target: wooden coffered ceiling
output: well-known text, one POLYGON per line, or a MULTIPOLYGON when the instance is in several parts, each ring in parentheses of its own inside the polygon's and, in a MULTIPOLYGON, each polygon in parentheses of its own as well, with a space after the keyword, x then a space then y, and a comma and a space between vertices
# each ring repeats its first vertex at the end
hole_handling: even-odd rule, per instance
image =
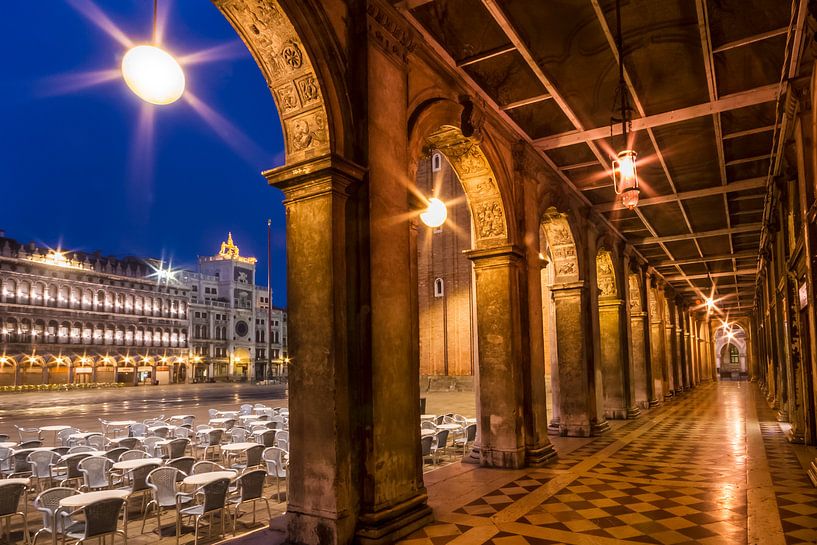
POLYGON ((694 299, 713 292, 720 306, 734 312, 751 310, 767 185, 775 158, 781 100, 792 80, 810 75, 811 58, 805 47, 806 0, 621 0, 625 78, 634 106, 633 147, 638 153, 642 193, 640 205, 632 212, 617 204, 609 175, 610 156, 623 145, 619 127, 609 127, 618 79, 614 0, 398 0, 393 3, 430 46, 527 140, 532 143, 566 183, 572 184, 607 222, 634 246, 677 291, 694 299))

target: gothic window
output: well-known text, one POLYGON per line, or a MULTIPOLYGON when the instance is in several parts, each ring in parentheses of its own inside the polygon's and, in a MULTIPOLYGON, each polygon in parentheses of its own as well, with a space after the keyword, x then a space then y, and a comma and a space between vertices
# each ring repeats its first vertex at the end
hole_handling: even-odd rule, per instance
POLYGON ((739 353, 738 349, 734 345, 730 345, 729 355, 730 357, 730 363, 735 364, 739 364, 739 353))
POLYGON ((437 172, 441 170, 442 166, 442 157, 440 153, 434 153, 432 157, 432 172, 437 172))
POLYGON ((438 298, 444 296, 444 282, 442 278, 436 278, 434 281, 434 297, 438 298))

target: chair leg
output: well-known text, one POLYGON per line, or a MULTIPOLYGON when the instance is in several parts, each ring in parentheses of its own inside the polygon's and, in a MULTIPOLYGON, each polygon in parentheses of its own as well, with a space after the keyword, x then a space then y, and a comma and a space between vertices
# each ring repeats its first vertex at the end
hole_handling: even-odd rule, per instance
POLYGON ((267 498, 263 498, 266 504, 266 508, 268 513, 268 519, 271 520, 271 511, 269 501, 267 498))

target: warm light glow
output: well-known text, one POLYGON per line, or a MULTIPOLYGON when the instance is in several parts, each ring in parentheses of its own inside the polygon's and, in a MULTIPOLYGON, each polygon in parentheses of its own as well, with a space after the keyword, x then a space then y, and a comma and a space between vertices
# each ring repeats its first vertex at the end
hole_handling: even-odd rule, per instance
POLYGON ((128 50, 123 59, 121 68, 123 77, 129 88, 140 98, 149 103, 159 105, 165 105, 173 103, 181 97, 185 89, 185 77, 182 68, 173 56, 159 47, 147 45, 139 45, 128 50))
POLYGON ((637 153, 632 150, 622 150, 612 162, 613 170, 614 189, 617 195, 621 195, 621 201, 624 206, 629 209, 633 209, 637 206, 639 199, 638 179, 636 163, 637 153))
POLYGON ((447 217, 447 209, 444 203, 438 199, 433 197, 429 199, 429 204, 425 211, 420 214, 421 221, 427 226, 433 228, 441 226, 445 221, 447 217))
POLYGON ((708 310, 709 311, 711 311, 717 308, 714 300, 710 297, 708 297, 705 303, 708 310))

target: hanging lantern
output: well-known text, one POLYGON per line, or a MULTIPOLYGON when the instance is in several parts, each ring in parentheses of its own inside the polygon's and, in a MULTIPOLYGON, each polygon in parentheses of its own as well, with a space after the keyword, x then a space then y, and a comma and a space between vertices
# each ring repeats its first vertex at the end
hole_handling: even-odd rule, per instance
POLYGON ((617 155, 613 162, 613 172, 614 188, 617 195, 621 195, 621 201, 624 206, 631 210, 637 206, 639 199, 639 188, 636 161, 637 153, 632 150, 624 150, 617 155))

